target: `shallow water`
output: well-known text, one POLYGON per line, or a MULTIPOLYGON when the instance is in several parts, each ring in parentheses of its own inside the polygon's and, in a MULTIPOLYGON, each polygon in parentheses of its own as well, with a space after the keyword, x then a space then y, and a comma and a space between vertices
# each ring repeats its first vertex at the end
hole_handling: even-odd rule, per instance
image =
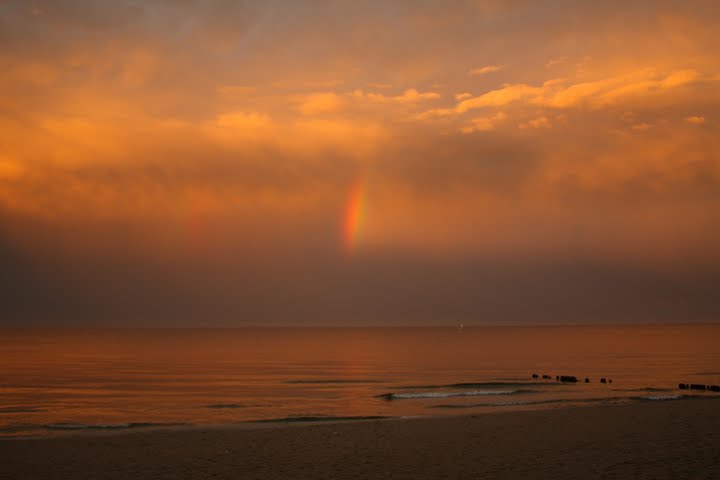
POLYGON ((554 408, 582 404, 674 400, 710 395, 720 398, 720 393, 678 390, 678 383, 720 384, 720 325, 652 326, 488 327, 463 328, 376 328, 49 330, 0 330, 0 435, 42 435, 89 429, 119 429, 171 424, 223 424, 253 421, 392 416, 436 415, 536 408, 554 408), (581 382, 576 384, 556 382, 556 375, 576 375, 581 382), (552 380, 532 379, 532 373, 550 375, 552 380), (600 377, 612 379, 612 383, 600 384, 600 377))

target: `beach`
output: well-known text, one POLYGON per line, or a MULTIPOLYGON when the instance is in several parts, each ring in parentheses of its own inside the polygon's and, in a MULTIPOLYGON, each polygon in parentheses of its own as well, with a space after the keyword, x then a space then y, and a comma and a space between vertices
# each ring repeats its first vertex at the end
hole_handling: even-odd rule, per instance
POLYGON ((233 426, 142 429, 119 432, 88 432, 45 438, 6 438, 0 442, 0 479, 117 479, 121 478, 154 479, 200 478, 275 479, 285 478, 334 479, 388 478, 399 479, 486 478, 720 478, 720 401, 714 398, 671 401, 651 401, 620 405, 606 405, 456 416, 372 420, 343 422, 242 424, 233 426))

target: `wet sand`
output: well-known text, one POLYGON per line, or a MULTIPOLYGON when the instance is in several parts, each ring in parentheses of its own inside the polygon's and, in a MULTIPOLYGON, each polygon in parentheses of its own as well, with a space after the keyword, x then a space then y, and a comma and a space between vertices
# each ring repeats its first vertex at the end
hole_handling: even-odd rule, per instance
POLYGON ((399 419, 317 424, 271 424, 231 427, 148 430, 96 434, 87 432, 55 438, 8 439, 0 441, 0 479, 117 479, 121 478, 150 479, 204 478, 263 479, 300 478, 316 479, 577 478, 720 478, 720 400, 706 399, 568 408, 553 410, 498 413, 439 418, 399 419))

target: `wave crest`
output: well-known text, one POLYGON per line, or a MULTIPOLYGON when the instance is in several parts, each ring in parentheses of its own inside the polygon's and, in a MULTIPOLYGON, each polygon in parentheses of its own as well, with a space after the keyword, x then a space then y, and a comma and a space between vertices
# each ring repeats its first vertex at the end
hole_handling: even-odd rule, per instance
POLYGON ((388 393, 377 396, 388 400, 413 399, 436 398, 467 397, 480 396, 511 395, 523 393, 537 393, 537 390, 517 390, 479 390, 456 392, 445 392, 441 391, 427 392, 397 393, 388 393))

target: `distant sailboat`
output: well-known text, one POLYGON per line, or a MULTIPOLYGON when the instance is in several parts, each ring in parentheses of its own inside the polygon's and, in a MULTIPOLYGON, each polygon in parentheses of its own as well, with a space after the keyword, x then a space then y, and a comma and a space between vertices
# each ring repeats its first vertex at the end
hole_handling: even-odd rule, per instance
POLYGON ((463 323, 460 323, 458 327, 458 333, 462 333, 464 328, 464 327, 463 323))

